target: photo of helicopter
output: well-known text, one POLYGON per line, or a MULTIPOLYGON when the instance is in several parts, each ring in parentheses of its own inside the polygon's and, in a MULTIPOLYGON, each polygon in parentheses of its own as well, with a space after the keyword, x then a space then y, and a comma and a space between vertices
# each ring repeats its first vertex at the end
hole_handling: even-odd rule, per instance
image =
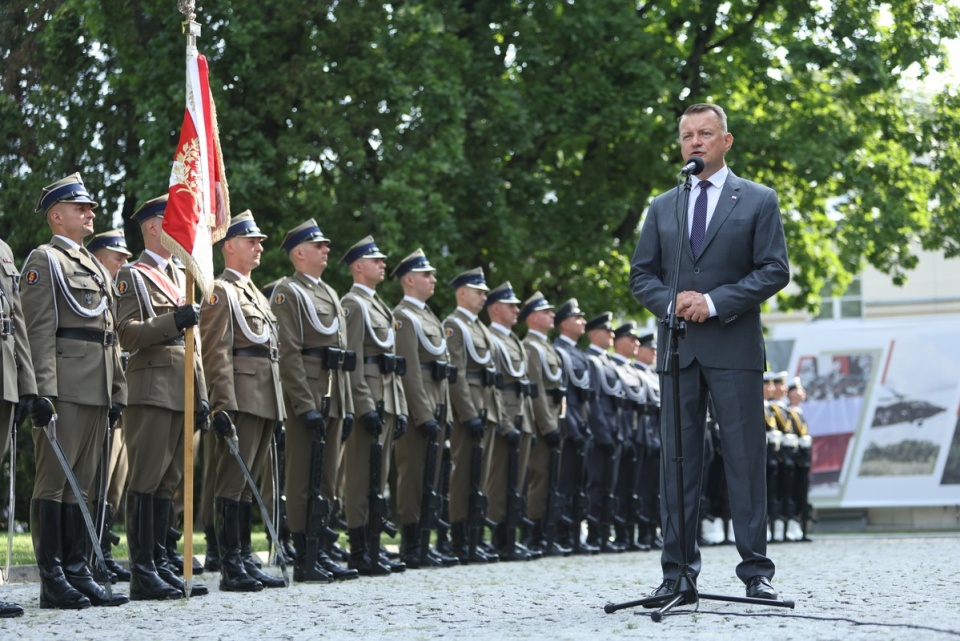
POLYGON ((946 408, 922 399, 909 399, 904 395, 891 390, 892 397, 891 402, 876 407, 871 427, 884 427, 904 423, 915 423, 917 427, 922 427, 924 420, 945 412, 946 408))

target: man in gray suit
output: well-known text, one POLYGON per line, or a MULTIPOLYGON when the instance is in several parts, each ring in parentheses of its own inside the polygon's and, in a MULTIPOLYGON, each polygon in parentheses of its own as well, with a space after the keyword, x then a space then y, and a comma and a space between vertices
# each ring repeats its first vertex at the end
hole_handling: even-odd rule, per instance
MULTIPOLYGON (((728 464, 726 469, 737 548, 742 560, 737 567, 737 575, 746 585, 747 597, 775 599, 779 596, 771 584, 776 567, 766 555, 765 444, 763 425, 762 373, 766 366, 759 305, 789 283, 788 257, 777 196, 770 188, 739 178, 725 165, 724 157, 735 139, 727 130, 725 111, 713 104, 695 104, 686 109, 679 123, 682 158, 699 157, 705 168, 692 181, 686 227, 681 230, 680 189, 672 190, 652 200, 632 262, 631 288, 638 301, 660 318, 666 318, 673 305, 678 318, 686 321, 686 338, 679 341, 679 370, 669 372, 662 386, 662 444, 665 461, 675 459, 673 388, 669 376, 679 376, 680 418, 683 436, 684 514, 678 514, 675 466, 663 466, 661 510, 665 543, 661 559, 664 581, 653 594, 673 594, 680 572, 682 544, 686 548, 691 578, 695 580, 702 566, 696 539, 704 444, 703 434, 708 393, 714 397, 728 464), (678 242, 681 238, 677 299, 671 298, 678 242), (678 518, 688 523, 685 542, 678 541, 678 518)), ((659 372, 668 356, 667 332, 660 332, 659 372)))

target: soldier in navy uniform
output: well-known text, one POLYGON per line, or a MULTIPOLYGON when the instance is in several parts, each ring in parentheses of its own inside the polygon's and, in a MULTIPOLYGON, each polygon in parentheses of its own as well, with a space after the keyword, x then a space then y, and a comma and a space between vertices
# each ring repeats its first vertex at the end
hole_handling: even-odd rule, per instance
POLYGON ((574 494, 585 492, 586 475, 578 472, 584 469, 584 458, 590 449, 591 431, 588 422, 588 409, 590 401, 590 370, 586 355, 576 345, 585 330, 586 321, 576 299, 572 297, 556 310, 554 323, 559 334, 553 345, 563 364, 567 407, 561 468, 564 472, 562 476, 561 491, 567 499, 567 516, 571 523, 561 529, 561 541, 565 547, 571 548, 575 554, 596 553, 600 550, 582 538, 581 533, 582 522, 573 514, 574 494))
MULTIPOLYGON (((248 210, 231 219, 221 247, 226 270, 215 280, 213 294, 203 303, 200 324, 203 347, 202 358, 212 412, 211 428, 220 438, 230 438, 231 422, 236 428, 239 451, 254 478, 258 478, 264 467, 277 424, 285 419, 280 382, 277 320, 270 309, 269 303, 251 279, 251 272, 259 266, 265 237, 248 210)), ((218 439, 214 447, 214 509, 221 568, 221 591, 258 591, 264 588, 283 588, 285 582, 260 570, 251 549, 252 493, 240 466, 223 441, 218 439)))
POLYGON ((593 445, 588 458, 587 492, 591 502, 591 511, 594 521, 588 528, 590 544, 600 547, 601 552, 623 552, 623 548, 611 539, 611 530, 618 513, 615 496, 623 438, 620 416, 620 407, 623 397, 622 383, 607 351, 613 345, 614 333, 611 323, 612 313, 606 312, 587 322, 585 328, 590 344, 585 351, 590 365, 591 398, 589 412, 589 422, 593 438, 593 445))
POLYGON ((788 521, 786 529, 786 540, 791 541, 811 541, 807 532, 812 507, 809 503, 809 486, 812 440, 802 406, 806 398, 806 392, 799 377, 794 377, 789 385, 787 393, 789 403, 787 409, 793 419, 795 433, 798 438, 798 446, 795 456, 795 475, 791 498, 793 517, 788 521))
POLYGON ((637 526, 641 524, 640 501, 640 478, 644 444, 642 426, 647 396, 646 381, 633 365, 640 344, 635 321, 629 321, 614 329, 614 351, 611 358, 621 379, 624 396, 621 412, 621 419, 624 431, 623 451, 617 487, 617 494, 623 523, 615 526, 616 542, 630 551, 650 549, 641 545, 637 539, 637 526))
MULTIPOLYGON (((175 493, 181 484, 184 472, 184 385, 185 351, 184 330, 199 323, 199 305, 186 304, 186 280, 180 269, 173 263, 171 251, 161 244, 162 223, 168 196, 164 194, 146 202, 133 213, 132 219, 139 223, 144 243, 144 251, 138 259, 122 268, 117 281, 120 294, 118 331, 122 347, 131 353, 127 374, 129 405, 125 413, 125 429, 131 465, 126 515, 132 577, 130 592, 133 600, 159 600, 180 598, 185 587, 171 562, 166 544, 175 493)), ((197 414, 196 428, 202 427, 210 413, 198 342, 192 372, 195 393, 190 405, 197 414)), ((194 582, 190 596, 206 595, 206 586, 194 582)))
MULTIPOLYGON (((28 415, 37 391, 28 338, 24 324, 20 293, 21 280, 10 247, 0 239, 0 371, 2 375, 0 386, 0 432, 2 456, 0 460, 5 458, 11 430, 17 430, 28 415)), ((15 603, 0 601, 0 618, 10 618, 22 616, 23 608, 15 603)))
POLYGON ((661 451, 660 432, 660 380, 656 368, 657 349, 655 335, 651 333, 640 335, 636 361, 633 365, 645 380, 646 402, 641 424, 643 443, 643 456, 639 481, 641 506, 641 522, 638 529, 638 540, 641 547, 662 549, 662 539, 658 531, 660 520, 660 455, 661 451))
POLYGON ((328 554, 334 539, 321 530, 331 527, 329 522, 309 521, 311 478, 316 472, 312 467, 312 450, 318 436, 323 439, 323 456, 321 462, 320 493, 329 503, 333 503, 342 450, 341 442, 352 424, 353 403, 348 374, 345 370, 347 341, 346 319, 337 294, 322 278, 328 263, 330 241, 322 232, 313 218, 288 231, 282 245, 296 270, 294 274, 275 283, 271 297, 271 307, 278 319, 282 339, 280 347, 280 370, 287 416, 284 456, 286 512, 295 552, 295 581, 327 582, 332 578, 343 580, 359 577, 357 571, 341 567, 328 554), (312 538, 318 539, 316 557, 308 558, 307 541, 312 538), (323 412, 324 401, 328 410, 323 412))
POLYGON ((386 276, 386 255, 381 252, 372 237, 367 236, 348 249, 339 261, 350 268, 354 284, 341 300, 346 317, 348 346, 356 352, 357 366, 350 376, 357 426, 345 444, 344 465, 347 471, 344 492, 345 509, 350 547, 349 567, 363 575, 378 576, 406 570, 405 563, 390 561, 381 549, 379 554, 373 553, 371 542, 374 535, 369 528, 371 481, 370 469, 371 445, 378 442, 382 447, 379 493, 383 493, 389 473, 390 454, 395 439, 402 438, 408 427, 408 410, 395 353, 395 319, 391 310, 376 292, 376 287, 386 276))
MULTIPOLYGON (((94 208, 98 206, 84 186, 80 174, 74 174, 45 187, 37 205, 54 234, 50 242, 32 251, 24 265, 23 307, 38 391, 31 413, 35 427, 45 427, 56 413, 58 439, 87 504, 93 499, 105 432, 117 422, 127 399, 116 333, 116 287, 108 270, 80 243, 93 232, 94 208)), ((45 435, 38 429, 34 431, 36 471, 31 509, 31 529, 41 581, 40 608, 78 609, 90 606, 115 606, 128 602, 127 597, 116 592, 111 596, 94 581, 88 562, 91 544, 78 500, 68 485, 63 469, 45 435)))

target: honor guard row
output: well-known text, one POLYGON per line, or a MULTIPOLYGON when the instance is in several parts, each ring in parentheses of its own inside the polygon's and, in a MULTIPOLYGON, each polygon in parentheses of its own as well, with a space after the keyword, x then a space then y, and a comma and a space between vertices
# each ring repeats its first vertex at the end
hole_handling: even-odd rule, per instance
MULTIPOLYGON (((390 275, 401 284, 405 296, 393 309, 376 292, 386 275, 386 256, 368 235, 340 257, 354 284, 341 298, 324 280, 332 242, 311 218, 288 232, 282 242, 294 273, 271 284, 268 297, 252 281, 267 239, 248 210, 232 218, 220 246, 225 268, 202 305, 187 304, 183 268, 161 241, 167 196, 149 200, 135 211, 146 249, 134 260, 119 230, 96 235, 85 248, 81 241, 92 233, 96 204, 76 173, 45 188, 36 209, 45 215, 54 237, 28 255, 21 278, 5 245, 0 245, 4 269, 2 288, 4 389, 2 423, 6 432, 32 415, 37 464, 30 525, 41 579, 41 607, 66 608, 123 604, 128 597, 111 592, 111 580, 130 580, 130 600, 178 599, 185 594, 181 559, 168 544, 183 471, 185 329, 197 326, 193 377, 195 425, 204 429, 201 513, 207 542, 206 570, 220 571, 220 590, 245 591, 284 587, 285 581, 264 572, 250 545, 255 499, 268 526, 285 514, 278 553, 291 552, 296 582, 327 582, 428 567, 659 547, 659 387, 653 334, 639 334, 633 321, 614 328, 610 311, 587 321, 574 298, 556 308, 538 291, 522 302, 508 281, 490 290, 480 267, 450 279, 458 306, 441 322, 428 305, 437 284, 436 271, 420 248, 399 262, 390 275), (110 556, 110 527, 124 490, 129 571, 110 556), (389 555, 380 545, 381 533, 401 534, 400 555, 389 555), (349 553, 337 546, 339 524, 347 531, 349 553), (92 545, 99 552, 95 569, 87 565, 92 545), (519 322, 528 328, 522 341, 514 331, 519 322), (584 351, 576 345, 585 332, 590 346, 584 351), (104 531, 97 537, 91 510, 104 531)), ((803 518, 799 489, 785 489, 784 519, 803 518)), ((801 413, 783 408, 798 436, 801 413)), ((21 608, 4 603, 0 611, 14 617, 21 608)), ((206 594, 205 585, 192 583, 190 596, 206 594)))

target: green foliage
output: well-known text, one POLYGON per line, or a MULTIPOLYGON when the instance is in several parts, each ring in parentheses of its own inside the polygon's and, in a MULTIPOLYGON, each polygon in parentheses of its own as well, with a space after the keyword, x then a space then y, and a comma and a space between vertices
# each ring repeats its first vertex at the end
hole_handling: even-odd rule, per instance
MULTIPOLYGON (((627 272, 644 210, 651 197, 672 186, 678 161, 676 121, 687 104, 712 100, 726 107, 736 142, 727 160, 737 174, 775 186, 781 198, 797 290, 781 296, 780 308, 816 308, 820 291, 828 281, 841 291, 868 262, 903 284, 916 262, 911 243, 960 255, 960 207, 953 186, 960 183, 960 95, 951 87, 928 99, 904 92, 905 77, 943 68, 942 40, 958 36, 960 8, 944 0, 859 1, 774 0, 689 3, 626 3, 615 0, 514 2, 501 0, 320 2, 226 0, 198 4, 199 48, 209 58, 234 213, 250 208, 276 248, 287 229, 313 216, 334 242, 333 257, 370 232, 395 261, 422 246, 445 282, 462 270, 482 264, 492 285, 508 278, 524 297, 539 288, 556 301, 575 295, 589 314, 611 308, 624 318, 644 316, 627 289, 627 272)), ((48 235, 33 206, 42 185, 78 170, 103 204, 97 228, 111 228, 144 201, 164 192, 182 117, 184 41, 174 0, 9 0, 0 7, 0 231, 21 258, 48 235)), ((268 250, 256 279, 264 284, 290 270, 285 255, 268 250)), ((334 263, 325 276, 339 290, 349 286, 348 271, 334 263)), ((441 286, 433 303, 442 311, 453 306, 452 291, 441 286)), ((137 250, 140 232, 127 220, 128 242, 137 250)), ((400 288, 388 282, 384 295, 396 300, 400 288)))

